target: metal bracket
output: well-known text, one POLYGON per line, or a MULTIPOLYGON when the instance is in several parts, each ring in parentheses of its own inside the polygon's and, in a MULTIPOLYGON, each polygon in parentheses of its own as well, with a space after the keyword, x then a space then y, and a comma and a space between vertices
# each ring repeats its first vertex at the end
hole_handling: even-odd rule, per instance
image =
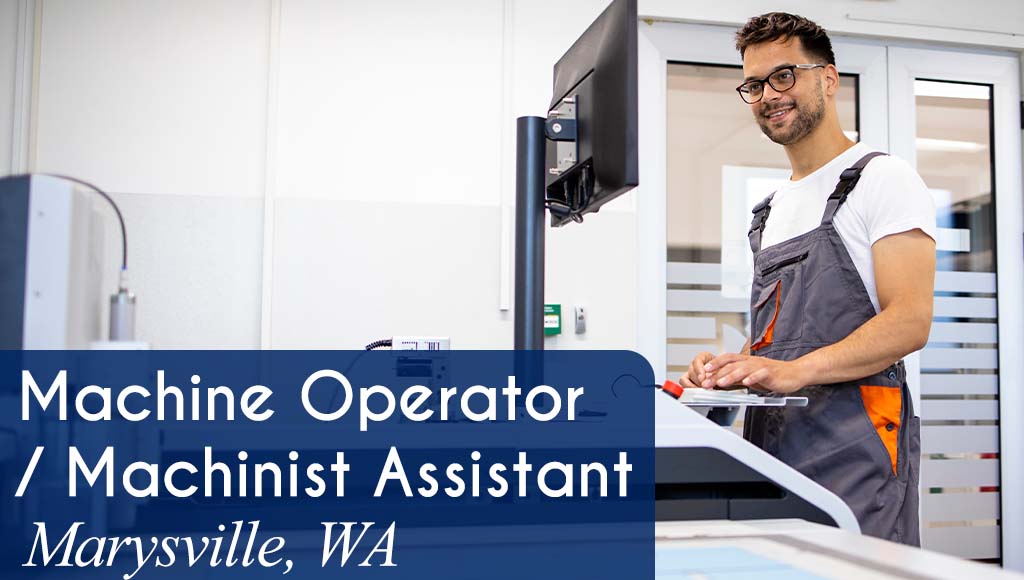
POLYGON ((549 175, 557 176, 575 165, 578 160, 577 133, 577 96, 571 96, 563 99, 556 108, 549 111, 545 124, 544 130, 546 139, 554 142, 554 157, 547 159, 548 164, 547 171, 549 175))
POLYGON ((545 125, 545 135, 547 139, 554 141, 575 141, 577 137, 576 124, 576 119, 547 118, 545 125))

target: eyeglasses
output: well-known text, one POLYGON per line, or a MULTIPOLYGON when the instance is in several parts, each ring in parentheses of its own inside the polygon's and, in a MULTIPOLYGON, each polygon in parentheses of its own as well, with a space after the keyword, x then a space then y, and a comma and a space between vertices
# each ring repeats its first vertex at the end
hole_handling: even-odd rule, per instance
POLYGON ((797 64, 779 68, 765 78, 746 81, 736 89, 743 101, 749 104, 758 103, 763 97, 765 82, 777 92, 783 92, 789 90, 795 85, 796 79, 794 69, 812 69, 827 66, 824 64, 797 64))

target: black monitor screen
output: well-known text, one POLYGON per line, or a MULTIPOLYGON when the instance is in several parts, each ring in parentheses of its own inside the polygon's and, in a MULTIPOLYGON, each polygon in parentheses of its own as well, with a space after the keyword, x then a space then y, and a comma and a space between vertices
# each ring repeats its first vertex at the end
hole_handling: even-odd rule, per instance
POLYGON ((583 214, 597 211, 600 207, 638 184, 637 126, 637 0, 614 0, 562 57, 554 67, 553 99, 550 106, 549 125, 569 119, 575 120, 576 136, 575 141, 548 141, 546 192, 554 226, 581 220, 583 214))

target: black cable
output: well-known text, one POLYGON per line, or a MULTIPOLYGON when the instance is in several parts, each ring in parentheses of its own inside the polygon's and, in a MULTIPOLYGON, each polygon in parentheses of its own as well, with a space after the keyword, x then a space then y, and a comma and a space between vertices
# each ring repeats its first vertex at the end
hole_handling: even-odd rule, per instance
POLYGON ((35 174, 23 174, 13 175, 9 177, 30 177, 33 175, 40 175, 53 177, 66 180, 88 187, 107 201, 114 210, 118 219, 122 236, 122 257, 121 270, 127 270, 127 240, 125 223, 121 212, 115 201, 105 192, 98 187, 90 183, 83 180, 65 175, 52 173, 37 173, 35 174))
POLYGON ((574 197, 574 210, 570 216, 573 221, 577 223, 583 223, 583 218, 582 213, 587 207, 589 203, 588 186, 588 169, 585 165, 581 170, 574 197))
POLYGON ((560 218, 572 212, 572 208, 569 202, 568 185, 568 181, 563 181, 562 185, 564 201, 556 198, 550 198, 545 196, 545 208, 555 214, 560 218))
POLYGON ((574 199, 574 204, 575 208, 571 216, 570 216, 573 221, 577 223, 582 223, 583 219, 581 211, 586 208, 584 207, 583 200, 584 195, 581 190, 585 188, 586 173, 585 168, 581 173, 581 178, 577 183, 574 199))
POLYGON ((365 346, 365 351, 374 350, 378 348, 389 347, 393 346, 393 339, 383 339, 381 340, 375 341, 365 346))
POLYGON ((595 183, 592 166, 587 166, 585 169, 587 176, 587 186, 585 189, 585 196, 584 207, 588 207, 592 200, 595 183))
POLYGON ((560 219, 564 218, 571 214, 571 208, 563 203, 553 200, 548 200, 545 204, 545 208, 553 213, 560 219))
MULTIPOLYGON (((363 355, 370 351, 378 348, 389 347, 393 346, 393 339, 384 339, 372 342, 365 346, 363 351, 356 356, 342 374, 347 376, 347 374, 355 365, 363 355)), ((333 394, 328 407, 332 409, 337 396, 341 389, 340 384, 333 394)))
POLYGON ((593 192, 593 180, 591 174, 591 167, 583 166, 580 171, 580 178, 571 192, 568 178, 562 182, 564 201, 556 198, 545 198, 545 209, 552 211, 560 218, 568 218, 578 223, 583 222, 583 211, 589 206, 593 192))
POLYGON ((629 373, 625 373, 620 375, 613 380, 611 384, 611 390, 613 397, 617 398, 620 396, 616 391, 616 385, 621 380, 626 378, 631 379, 636 385, 636 387, 645 388, 651 388, 660 389, 662 386, 655 384, 650 384, 646 385, 641 383, 637 377, 629 373))

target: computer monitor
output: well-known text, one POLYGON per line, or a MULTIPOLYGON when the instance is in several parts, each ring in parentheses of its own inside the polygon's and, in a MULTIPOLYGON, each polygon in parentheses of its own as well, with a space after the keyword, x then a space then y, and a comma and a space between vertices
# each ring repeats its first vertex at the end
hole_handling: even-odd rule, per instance
POLYGON ((579 38, 554 66, 553 96, 546 126, 546 203, 552 215, 551 224, 556 227, 572 221, 581 221, 584 214, 598 211, 600 207, 638 184, 637 122, 638 110, 637 67, 637 0, 614 0, 579 38))

